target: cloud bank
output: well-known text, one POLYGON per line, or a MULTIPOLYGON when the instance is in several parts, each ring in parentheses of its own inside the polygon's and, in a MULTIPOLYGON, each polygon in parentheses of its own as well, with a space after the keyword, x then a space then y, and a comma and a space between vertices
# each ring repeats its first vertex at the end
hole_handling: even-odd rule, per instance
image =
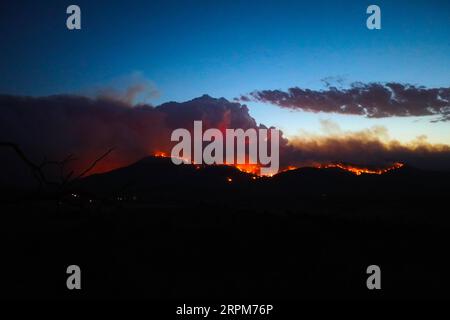
POLYGON ((245 102, 254 101, 269 103, 284 108, 313 112, 319 112, 358 115, 370 118, 421 116, 435 116, 432 121, 450 121, 450 88, 428 88, 400 83, 390 82, 385 84, 379 83, 354 83, 348 88, 328 87, 324 90, 313 90, 296 87, 290 88, 286 91, 278 90, 269 90, 255 91, 238 99, 245 102))
POLYGON ((343 131, 336 123, 329 121, 322 121, 322 134, 312 134, 305 132, 289 140, 289 149, 284 160, 291 165, 307 165, 339 162, 344 163, 379 166, 383 167, 391 165, 395 162, 402 162, 414 167, 435 170, 450 170, 450 146, 442 144, 432 144, 428 142, 426 136, 420 136, 407 143, 402 143, 390 137, 387 129, 382 126, 376 126, 360 131, 343 131))

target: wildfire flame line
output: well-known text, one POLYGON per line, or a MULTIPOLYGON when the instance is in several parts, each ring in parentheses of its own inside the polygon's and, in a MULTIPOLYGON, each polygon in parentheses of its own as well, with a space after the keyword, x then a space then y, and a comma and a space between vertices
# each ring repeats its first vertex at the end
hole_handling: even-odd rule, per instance
POLYGON ((392 166, 385 168, 372 169, 368 168, 354 166, 343 164, 329 164, 321 165, 320 168, 337 168, 351 172, 357 175, 366 174, 375 174, 380 175, 388 172, 392 170, 398 169, 404 166, 404 164, 399 162, 395 162, 392 166))
MULTIPOLYGON (((370 168, 339 163, 323 164, 319 164, 307 167, 311 167, 323 169, 330 168, 338 168, 352 173, 356 175, 369 174, 373 174, 380 175, 388 172, 394 170, 398 169, 404 166, 404 163, 396 162, 391 166, 383 168, 370 168)), ((260 176, 260 165, 256 164, 226 164, 225 165, 234 167, 239 170, 243 172, 251 174, 256 176, 260 176)), ((166 153, 162 152, 155 152, 154 155, 155 157, 166 158, 171 158, 166 153)), ((285 169, 279 171, 282 172, 304 168, 304 167, 289 166, 285 169)), ((190 162, 186 160, 188 159, 180 158, 182 160, 186 163, 190 162)), ((196 168, 198 169, 200 168, 197 163, 196 168)))

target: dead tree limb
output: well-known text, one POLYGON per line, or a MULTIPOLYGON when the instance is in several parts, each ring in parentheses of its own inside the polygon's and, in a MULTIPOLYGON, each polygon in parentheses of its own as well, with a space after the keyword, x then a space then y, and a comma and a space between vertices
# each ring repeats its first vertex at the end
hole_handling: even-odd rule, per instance
POLYGON ((69 172, 65 177, 63 173, 64 169, 68 162, 75 160, 72 154, 71 154, 61 161, 51 161, 45 160, 40 164, 38 165, 29 159, 17 144, 10 142, 6 142, 0 141, 0 147, 6 147, 12 149, 19 157, 32 171, 35 177, 38 181, 40 185, 58 186, 62 187, 67 184, 74 181, 82 178, 92 170, 96 165, 110 154, 115 148, 111 148, 91 163, 91 165, 83 171, 79 175, 72 179, 74 171, 69 172), (44 168, 50 165, 56 165, 60 167, 61 182, 60 183, 48 180, 43 171, 44 168))
POLYGON ((33 174, 38 181, 41 187, 44 184, 50 185, 54 185, 58 183, 56 183, 48 180, 43 172, 41 167, 30 160, 24 153, 17 144, 9 142, 1 142, 0 140, 0 147, 5 147, 13 149, 13 150, 26 165, 32 170, 33 174))
POLYGON ((74 179, 75 180, 77 180, 83 177, 93 169, 98 163, 99 162, 109 155, 114 149, 115 148, 110 148, 110 149, 94 161, 90 166, 74 179))

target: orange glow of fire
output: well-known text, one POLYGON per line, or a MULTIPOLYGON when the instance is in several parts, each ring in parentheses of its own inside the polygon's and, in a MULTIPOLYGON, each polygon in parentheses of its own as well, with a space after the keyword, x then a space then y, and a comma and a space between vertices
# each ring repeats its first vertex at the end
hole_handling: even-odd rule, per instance
POLYGON ((353 173, 357 175, 366 174, 375 174, 380 175, 389 172, 389 171, 401 168, 404 164, 397 162, 391 166, 386 168, 376 169, 371 169, 362 167, 358 167, 349 165, 341 164, 330 164, 324 165, 321 167, 328 168, 339 168, 353 173))
POLYGON ((155 157, 159 157, 166 158, 168 157, 165 152, 155 152, 154 155, 155 157))
MULTIPOLYGON (((363 167, 344 164, 339 163, 333 164, 319 164, 310 167, 321 168, 319 169, 328 168, 338 168, 352 173, 356 175, 369 174, 373 174, 380 175, 388 172, 392 170, 398 169, 404 166, 404 163, 396 162, 391 166, 383 168, 378 168, 374 169, 363 167)), ((291 166, 282 171, 296 170, 302 167, 295 167, 291 166)))
MULTIPOLYGON (((392 170, 398 169, 404 166, 404 163, 396 162, 391 166, 383 168, 377 168, 373 169, 365 167, 351 165, 339 163, 329 164, 318 164, 309 167, 321 168, 319 169, 330 168, 338 168, 352 173, 356 175, 369 174, 375 174, 380 175, 388 172, 392 170)), ((243 172, 248 173, 253 175, 252 179, 256 180, 258 176, 261 176, 260 171, 261 166, 258 164, 225 164, 225 165, 234 167, 239 170, 243 172)), ((158 152, 153 153, 155 157, 166 158, 171 158, 164 152, 158 152)), ((281 172, 304 168, 302 167, 288 166, 288 167, 279 171, 281 172)), ((201 166, 202 165, 191 163, 195 165, 195 169, 199 170, 203 167, 201 166)), ((180 158, 182 160, 186 163, 189 163, 188 159, 180 158)), ((227 178, 227 182, 232 182, 232 178, 227 178)), ((269 175, 270 178, 273 175, 269 175)))
POLYGON ((231 166, 233 166, 239 170, 243 172, 244 172, 255 175, 259 175, 260 173, 260 166, 256 164, 239 164, 235 165, 231 164, 231 166))
MULTIPOLYGON (((165 153, 166 152, 156 151, 158 152, 154 152, 153 155, 154 157, 163 158, 173 158, 165 153)), ((187 158, 177 157, 176 158, 181 160, 185 163, 190 163, 190 162, 187 158)))

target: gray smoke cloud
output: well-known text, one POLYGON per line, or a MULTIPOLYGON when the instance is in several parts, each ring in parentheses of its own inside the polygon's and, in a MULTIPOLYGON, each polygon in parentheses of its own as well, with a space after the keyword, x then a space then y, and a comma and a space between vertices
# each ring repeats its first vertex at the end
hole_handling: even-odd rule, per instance
MULTIPOLYGON (((39 163, 45 160, 62 160, 71 153, 78 159, 70 163, 71 169, 78 172, 85 169, 94 160, 111 148, 115 149, 107 158, 100 162, 92 172, 101 172, 128 165, 146 156, 162 151, 170 154, 171 146, 170 135, 175 128, 192 128, 194 120, 202 120, 205 128, 257 128, 255 120, 249 115, 247 107, 238 103, 233 103, 223 99, 216 99, 206 95, 183 103, 169 102, 156 107, 146 104, 132 104, 132 96, 141 90, 133 86, 119 95, 99 95, 95 98, 76 95, 59 95, 44 97, 33 97, 0 95, 0 141, 7 141, 17 143, 33 162, 39 163)), ((24 176, 29 176, 29 172, 11 151, 0 148, 0 162, 2 169, 0 181, 14 181, 18 172, 24 176)))
POLYGON ((431 122, 450 120, 450 88, 428 88, 421 86, 391 82, 387 83, 359 83, 354 83, 348 88, 338 88, 330 86, 323 90, 304 89, 297 87, 290 88, 286 91, 280 90, 258 90, 237 99, 245 102, 254 101, 269 103, 284 108, 313 112, 319 112, 358 115, 370 118, 421 116, 436 116, 431 122))

